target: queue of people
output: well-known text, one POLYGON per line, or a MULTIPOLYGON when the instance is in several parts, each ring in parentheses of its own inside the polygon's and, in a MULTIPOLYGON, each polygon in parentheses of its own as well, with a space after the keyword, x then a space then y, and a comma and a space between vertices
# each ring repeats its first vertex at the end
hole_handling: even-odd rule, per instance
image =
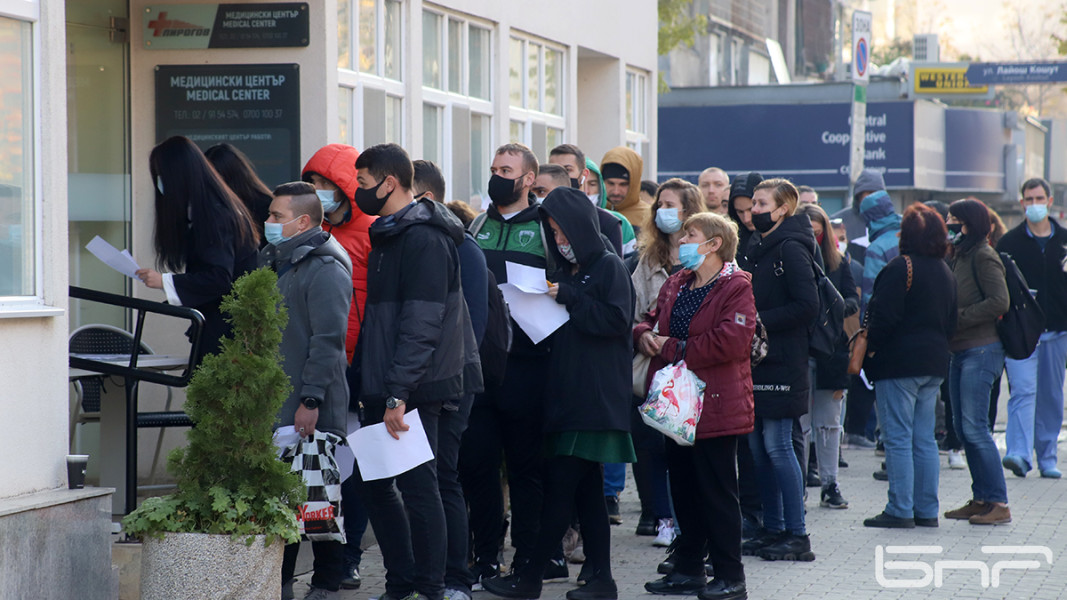
MULTIPOLYGON (((368 524, 374 527, 386 570, 384 600, 469 600, 476 589, 507 598, 538 598, 544 582, 569 577, 568 561, 583 563, 568 600, 619 598, 612 572, 610 539, 626 464, 632 463, 642 510, 636 533, 669 550, 647 592, 722 600, 748 598, 742 555, 773 561, 813 561, 817 545, 809 535, 805 485, 818 485, 821 508, 848 509, 838 476, 842 447, 884 447, 888 501, 882 513, 862 521, 867 527, 937 527, 940 514, 935 407, 941 395, 972 477, 972 497, 942 516, 990 526, 1011 522, 1003 468, 1022 478, 1036 465, 1042 477, 1057 478, 1056 436, 1062 421, 1067 332, 1066 232, 1048 214, 1052 191, 1044 180, 1028 180, 1021 191, 1026 221, 996 240, 996 214, 975 198, 953 202, 943 215, 917 202, 899 215, 877 172, 863 173, 850 208, 828 217, 814 190, 752 171, 729 177, 714 166, 700 174, 699 186, 676 178, 657 185, 641 181, 642 159, 628 147, 613 148, 597 164, 571 143, 553 148, 545 165, 524 144, 505 144, 493 153, 486 211, 446 201, 445 179, 433 162, 412 160, 400 145, 382 144, 363 150, 332 143, 312 155, 299 180, 268 191, 240 150, 224 144, 202 152, 187 138, 174 137, 154 148, 150 162, 156 193, 156 247, 161 268, 137 272, 144 284, 206 314, 202 354, 215 351, 228 330, 217 306, 236 278, 262 264, 276 271, 290 317, 281 353, 294 388, 277 421, 309 436, 317 430, 343 435, 347 412, 399 439, 418 418, 436 459, 394 477, 363 481, 358 460, 341 490, 347 543, 317 541, 308 599, 324 599, 361 586, 361 540, 368 524), (704 384, 693 445, 679 445, 645 423, 639 410, 657 370, 681 363, 704 384), (1005 260, 1016 263, 1046 314, 1046 328, 1030 357, 1007 358, 996 322, 1010 309, 1005 260), (544 272, 548 296, 568 317, 548 336, 522 326, 540 315, 510 313, 498 288, 520 267, 544 272), (866 352, 854 357, 842 322, 829 354, 809 350, 812 324, 833 284, 847 318, 861 317, 866 352), (1001 458, 991 436, 991 401, 1006 363, 1009 380, 1008 453, 1001 458), (510 567, 502 565, 507 530, 515 550, 510 567)), ((295 546, 286 548, 281 597, 294 598, 295 546)))

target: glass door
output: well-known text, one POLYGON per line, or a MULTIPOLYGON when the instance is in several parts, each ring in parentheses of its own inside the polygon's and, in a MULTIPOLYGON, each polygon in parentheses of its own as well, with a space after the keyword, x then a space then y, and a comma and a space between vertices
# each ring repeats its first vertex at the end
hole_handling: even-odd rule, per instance
MULTIPOLYGON (((71 285, 119 294, 129 294, 130 280, 105 265, 84 248, 97 235, 119 249, 129 248, 131 203, 129 145, 128 60, 128 0, 66 0, 67 58, 69 254, 71 285)), ((126 328, 127 315, 123 309, 71 300, 70 325, 72 330, 84 324, 103 323, 126 328)))

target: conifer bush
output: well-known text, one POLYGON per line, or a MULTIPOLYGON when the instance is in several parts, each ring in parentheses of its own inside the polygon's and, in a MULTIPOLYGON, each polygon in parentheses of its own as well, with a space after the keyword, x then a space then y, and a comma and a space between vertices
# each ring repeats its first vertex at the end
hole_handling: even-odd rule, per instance
POLYGON ((184 408, 195 425, 188 433, 188 446, 172 451, 167 464, 177 480, 177 493, 148 499, 122 521, 125 532, 134 537, 162 537, 166 532, 247 535, 249 545, 255 535, 265 535, 268 544, 279 538, 289 544, 299 541, 296 511, 307 495, 300 474, 291 472, 289 465, 278 460, 278 451, 271 439, 277 414, 291 391, 291 385, 281 366, 279 343, 288 318, 273 270, 261 268, 239 278, 220 306, 232 326, 232 339, 223 339, 219 354, 206 356, 191 379, 184 408))

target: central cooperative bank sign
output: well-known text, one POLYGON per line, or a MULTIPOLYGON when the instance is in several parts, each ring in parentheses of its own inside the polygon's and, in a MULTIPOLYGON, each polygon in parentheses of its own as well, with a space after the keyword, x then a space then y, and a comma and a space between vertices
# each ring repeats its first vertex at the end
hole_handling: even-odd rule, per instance
POLYGON ((990 94, 991 88, 986 85, 975 85, 970 83, 966 76, 968 66, 966 63, 948 64, 919 65, 913 65, 911 71, 913 86, 913 92, 917 95, 949 95, 953 96, 968 95, 986 96, 990 94))

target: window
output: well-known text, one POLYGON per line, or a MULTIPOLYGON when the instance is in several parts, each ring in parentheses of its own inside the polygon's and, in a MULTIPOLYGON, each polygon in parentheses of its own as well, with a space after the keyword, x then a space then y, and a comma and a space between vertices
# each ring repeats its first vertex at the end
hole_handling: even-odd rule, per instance
POLYGON ((448 199, 468 200, 483 195, 488 181, 488 167, 492 159, 490 144, 493 107, 491 101, 491 32, 489 23, 479 22, 466 16, 427 4, 422 13, 422 50, 423 61, 422 94, 422 158, 435 162, 444 174, 448 199))
POLYGON ((563 117, 565 104, 564 75, 565 54, 563 49, 555 47, 548 41, 511 37, 509 44, 509 72, 510 136, 512 140, 527 144, 541 160, 546 159, 550 149, 564 141, 565 121, 563 117))
POLYGON ((644 149, 649 144, 648 131, 648 112, 650 88, 650 78, 648 73, 628 68, 626 72, 625 98, 626 126, 626 145, 643 155, 644 149))
POLYGON ((3 83, 0 87, 0 134, 0 297, 21 297, 38 295, 37 282, 38 257, 37 214, 37 191, 35 187, 35 119, 33 88, 34 55, 33 25, 29 22, 0 16, 0 79, 3 83))
POLYGON ((338 0, 338 75, 339 141, 361 148, 384 142, 404 143, 402 136, 402 106, 405 93, 402 74, 402 3, 397 0, 338 0))

